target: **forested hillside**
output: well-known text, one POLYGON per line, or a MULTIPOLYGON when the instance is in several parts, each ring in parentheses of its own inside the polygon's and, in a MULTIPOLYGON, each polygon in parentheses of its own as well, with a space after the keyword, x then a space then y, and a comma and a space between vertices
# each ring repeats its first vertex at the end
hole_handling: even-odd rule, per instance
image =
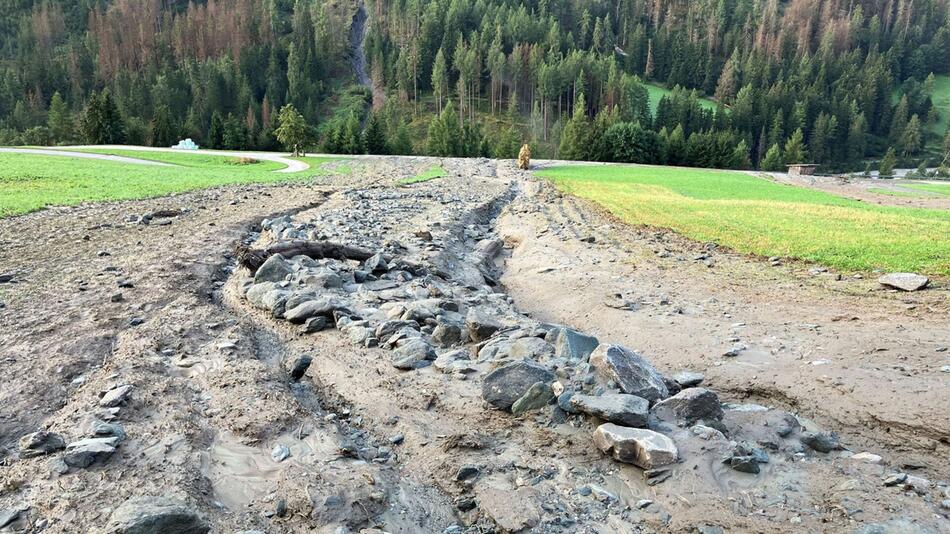
POLYGON ((315 128, 313 145, 336 152, 388 152, 511 157, 523 141, 531 141, 538 156, 724 167, 780 169, 787 162, 816 161, 830 168, 864 168, 865 158, 879 158, 889 149, 907 164, 930 158, 935 165, 950 140, 943 131, 946 120, 933 105, 934 92, 950 87, 950 0, 526 0, 369 0, 365 48, 372 87, 359 87, 351 65, 350 30, 357 3, 319 0, 210 0, 202 3, 173 0, 0 0, 0 144, 42 144, 80 141, 170 144, 187 135, 205 146, 228 148, 277 148, 273 130, 278 109, 292 103, 315 128), (658 87, 673 89, 657 102, 649 102, 658 87))

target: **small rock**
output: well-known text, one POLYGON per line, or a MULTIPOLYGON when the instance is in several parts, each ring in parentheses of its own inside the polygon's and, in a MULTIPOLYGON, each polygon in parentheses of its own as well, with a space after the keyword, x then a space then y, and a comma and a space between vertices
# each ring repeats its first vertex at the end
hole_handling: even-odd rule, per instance
POLYGON ((480 474, 480 470, 477 466, 473 465, 462 465, 458 470, 455 477, 455 480, 461 482, 470 481, 475 478, 480 474))
POLYGON ((862 452, 853 455, 849 458, 851 461, 867 463, 874 464, 881 464, 883 460, 881 456, 867 452, 862 452))
POLYGON ((0 529, 9 525, 18 519, 23 512, 29 509, 29 507, 22 505, 11 508, 6 508, 0 509, 0 529))
POLYGON ((38 431, 22 437, 19 442, 20 449, 19 454, 20 458, 32 458, 49 454, 64 449, 66 446, 65 441, 61 435, 55 433, 44 431, 38 431))
POLYGON ((833 432, 806 432, 801 435, 800 440, 803 444, 816 451, 826 453, 840 449, 839 439, 837 434, 833 432))
POLYGON ((904 291, 915 291, 923 289, 929 284, 930 280, 925 276, 914 273, 890 273, 879 277, 878 282, 882 285, 889 286, 904 291))
POLYGON ((306 334, 320 332, 330 327, 330 320, 325 316, 317 316, 315 317, 311 317, 305 320, 302 332, 306 334))
POLYGON ((723 463, 727 464, 734 470, 747 473, 756 474, 760 472, 759 464, 769 463, 768 454, 762 449, 749 442, 743 442, 735 445, 730 453, 723 459, 723 463))
POLYGON ((375 274, 385 272, 389 270, 389 267, 381 252, 372 256, 363 263, 362 270, 366 272, 375 274))
POLYGON ((660 419, 673 419, 684 422, 689 425, 701 420, 713 421, 722 419, 723 411, 717 394, 709 389, 696 387, 686 389, 667 399, 661 401, 654 406, 654 412, 660 419))
POLYGON ((460 343, 462 334, 460 326, 448 323, 438 323, 432 333, 431 337, 433 344, 439 347, 444 348, 450 347, 460 343))
POLYGON ((616 460, 635 465, 643 469, 651 469, 676 462, 678 458, 678 451, 673 441, 665 435, 646 429, 638 429, 619 426, 611 423, 605 423, 597 428, 594 433, 594 442, 596 447, 606 454, 610 454, 616 460))
POLYGON ((644 398, 651 402, 657 401, 667 397, 669 392, 662 376, 650 363, 635 352, 619 345, 602 345, 597 347, 590 356, 590 362, 598 371, 601 376, 618 384, 623 392, 644 398))
POLYGON ((99 404, 102 407, 116 407, 125 403, 134 388, 134 386, 130 384, 124 384, 110 390, 100 399, 99 404))
POLYGON ((600 396, 576 395, 571 396, 569 402, 574 411, 584 413, 620 425, 630 427, 646 427, 648 423, 649 409, 649 401, 641 397, 627 394, 607 394, 600 396))
POLYGON ((290 374, 292 381, 296 382, 300 380, 305 374, 312 362, 313 361, 311 356, 301 356, 296 361, 292 369, 290 374))
POLYGON ((293 273, 293 267, 281 254, 274 254, 267 259, 259 268, 254 276, 255 285, 266 282, 281 282, 289 275, 293 273))
POLYGON ((401 370, 409 370, 423 367, 429 363, 428 360, 433 359, 435 354, 433 348, 424 340, 420 338, 414 338, 408 340, 393 352, 392 359, 393 366, 401 370))
POLYGON ((484 341, 488 339, 501 328, 501 324, 478 309, 471 308, 466 317, 466 326, 470 336, 473 341, 478 342, 484 341))
POLYGON ((886 475, 883 479, 883 485, 887 487, 891 487, 900 484, 904 483, 907 479, 907 474, 903 473, 893 473, 886 475))
POLYGON ((553 391, 548 383, 542 382, 535 382, 523 396, 514 402, 511 408, 512 414, 517 416, 529 411, 541 409, 552 401, 555 397, 553 391))
POLYGON ((683 388, 689 388, 697 386, 703 381, 705 377, 702 373, 687 371, 681 371, 671 378, 683 388))
POLYGON ((485 376, 482 387, 482 398, 496 409, 509 410, 515 402, 522 398, 529 389, 537 382, 549 384, 556 379, 555 375, 550 371, 540 365, 530 362, 521 361, 510 363, 495 370, 485 376))
POLYGON ((67 465, 73 467, 86 468, 93 464, 94 462, 107 459, 116 451, 116 447, 119 441, 118 437, 108 437, 104 438, 89 438, 68 444, 63 459, 67 465))
POLYGON ((199 515, 197 511, 183 502, 167 497, 133 497, 115 509, 110 518, 107 531, 111 533, 128 534, 169 533, 184 534, 207 534, 211 529, 209 523, 199 515))
POLYGON ((494 487, 484 487, 477 490, 477 497, 482 511, 495 522, 503 532, 519 532, 536 527, 540 523, 539 506, 537 499, 537 492, 533 488, 523 487, 516 490, 512 490, 494 487))
POLYGON ((291 456, 291 452, 290 449, 284 445, 280 444, 276 444, 273 449, 271 455, 274 461, 279 463, 291 456))

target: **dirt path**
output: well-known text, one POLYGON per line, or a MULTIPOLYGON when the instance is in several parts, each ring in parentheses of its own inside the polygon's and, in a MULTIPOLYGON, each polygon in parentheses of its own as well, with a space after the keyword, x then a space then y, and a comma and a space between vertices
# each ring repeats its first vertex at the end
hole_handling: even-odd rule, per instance
POLYGON ((0 148, 0 152, 62 156, 140 164, 163 166, 175 166, 171 164, 143 159, 133 158, 122 156, 71 151, 70 149, 121 150, 149 152, 169 152, 179 154, 197 154, 241 158, 248 158, 279 163, 286 166, 273 172, 282 173, 295 173, 305 171, 311 167, 308 163, 269 152, 203 150, 188 151, 169 148, 122 145, 83 145, 49 149, 0 148))
POLYGON ((47 155, 98 160, 109 161, 139 165, 162 166, 174 166, 171 164, 149 160, 113 155, 86 153, 55 149, 38 149, 16 148, 8 148, 0 147, 0 153, 47 155))
POLYGON ((879 179, 803 176, 793 177, 783 173, 767 173, 778 182, 821 190, 837 195, 865 202, 887 206, 910 207, 936 209, 950 209, 950 196, 905 187, 906 185, 932 183, 950 184, 950 182, 932 182, 903 179, 879 179))
MULTIPOLYGON (((532 532, 691 532, 701 525, 735 531, 849 531, 873 523, 901 532, 946 532, 946 510, 940 508, 947 463, 946 383, 948 308, 946 287, 906 296, 881 291, 870 281, 809 274, 807 265, 772 267, 658 233, 622 227, 582 203, 561 197, 502 162, 362 157, 351 177, 324 177, 308 184, 232 187, 156 199, 53 209, 0 221, 0 272, 13 274, 13 283, 0 284, 0 382, 0 443, 4 448, 0 512, 22 509, 11 530, 43 527, 44 532, 106 531, 115 509, 132 496, 165 495, 179 500, 221 532, 255 529, 267 532, 495 532, 523 524, 532 532), (597 421, 550 406, 518 417, 485 406, 481 387, 490 370, 507 363, 514 344, 537 347, 547 326, 540 321, 562 322, 642 351, 663 373, 698 370, 727 403, 756 402, 796 413, 806 428, 836 430, 850 450, 879 453, 882 464, 853 462, 843 450, 820 455, 769 431, 784 411, 728 405, 720 426, 732 439, 774 444, 760 474, 739 473, 721 464, 729 440, 697 437, 689 428, 661 422, 652 427, 673 436, 683 458, 662 482, 651 485, 640 469, 613 461, 590 443, 597 421), (286 239, 327 239, 387 252, 392 263, 371 279, 355 282, 360 263, 292 258, 293 274, 273 286, 273 309, 252 304, 252 279, 230 256, 241 241, 258 247, 286 239), (396 368, 396 355, 362 318, 419 318, 423 340, 432 338, 437 323, 475 306, 490 313, 504 328, 486 342, 464 348, 472 359, 396 368), (92 435, 116 435, 109 422, 123 425, 119 450, 84 469, 63 465, 64 454, 17 459, 19 437, 42 428, 61 434, 68 443, 92 435), (334 317, 338 327, 308 334, 285 320, 291 289, 303 295, 314 289, 352 302, 353 309, 334 317), (920 492, 882 486, 881 476, 896 471, 930 479, 920 492), (438 163, 450 176, 406 188, 391 186, 438 163), (123 385, 132 385, 128 399, 115 410, 104 401, 123 385), (290 379, 290 370, 303 355, 313 359, 299 381, 290 379), (509 244, 496 263, 490 261, 499 236, 509 244), (721 355, 738 343, 746 345, 735 358, 721 355)), ((593 390, 585 365, 551 362, 560 381, 593 390)), ((409 328, 391 342, 400 346, 420 334, 409 328)))

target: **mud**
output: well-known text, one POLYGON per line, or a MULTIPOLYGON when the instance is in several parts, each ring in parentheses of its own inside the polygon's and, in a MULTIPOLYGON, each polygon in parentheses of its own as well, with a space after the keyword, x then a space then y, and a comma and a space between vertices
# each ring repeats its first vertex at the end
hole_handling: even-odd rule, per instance
POLYGON ((886 291, 867 279, 842 278, 793 262, 777 267, 660 231, 625 227, 583 202, 567 198, 503 161, 363 158, 351 175, 292 185, 226 188, 159 199, 56 209, 0 221, 0 271, 14 273, 14 283, 0 285, 1 444, 5 447, 0 510, 24 509, 5 531, 92 532, 103 530, 113 510, 134 495, 168 495, 188 503, 220 532, 254 529, 271 532, 498 532, 508 522, 531 518, 535 532, 690 532, 703 525, 733 531, 855 531, 867 524, 889 525, 897 531, 946 532, 947 422, 948 307, 946 282, 914 295, 886 291), (558 322, 639 350, 664 374, 697 370, 726 403, 724 429, 731 435, 766 441, 768 413, 793 412, 806 430, 837 430, 847 451, 816 453, 783 439, 758 475, 736 472, 721 463, 729 442, 700 440, 683 427, 664 427, 680 448, 681 461, 660 484, 648 485, 641 469, 611 460, 593 447, 590 436, 597 422, 577 415, 559 419, 548 409, 516 417, 483 404, 480 383, 494 362, 474 361, 474 373, 443 373, 431 366, 408 371, 395 369, 388 349, 357 345, 336 328, 310 334, 246 303, 247 271, 235 268, 231 252, 238 243, 262 245, 287 236, 259 224, 287 216, 293 224, 312 225, 323 237, 397 249, 409 259, 431 265, 460 283, 450 291, 496 307, 505 323, 558 322), (56 455, 19 460, 16 443, 22 435, 46 428, 71 441, 84 437, 82 422, 92 415, 105 418, 98 396, 119 382, 135 384, 130 400, 111 418, 128 434, 113 456, 86 469, 61 470, 56 455), (404 189, 393 184, 434 164, 443 164, 451 176, 404 189), (928 479, 926 492, 883 486, 882 477, 895 471, 928 479), (479 241, 502 237, 507 245, 492 265, 479 264, 479 241), (160 209, 183 210, 167 224, 127 222, 160 209), (305 353, 314 361, 299 383, 289 380, 289 367, 305 353), (852 461, 850 451, 882 455, 882 465, 852 461), (465 465, 478 468, 474 479, 456 480, 465 465), (290 457, 275 462, 274 446, 287 447, 290 457))

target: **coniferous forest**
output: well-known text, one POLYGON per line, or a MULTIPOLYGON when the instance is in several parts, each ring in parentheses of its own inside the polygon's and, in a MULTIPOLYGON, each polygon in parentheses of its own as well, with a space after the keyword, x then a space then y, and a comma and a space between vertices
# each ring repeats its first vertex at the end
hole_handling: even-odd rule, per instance
POLYGON ((523 142, 530 142, 536 157, 778 170, 788 163, 815 162, 830 170, 858 170, 887 154, 905 164, 938 163, 950 146, 946 115, 934 103, 935 93, 950 87, 950 0, 366 0, 365 40, 353 25, 361 5, 354 1, 296 0, 0 0, 0 144, 128 143, 168 146, 188 136, 206 148, 280 149, 275 132, 279 111, 290 103, 310 125, 310 146, 331 152, 513 157, 523 142), (367 77, 354 74, 364 53, 367 77))

